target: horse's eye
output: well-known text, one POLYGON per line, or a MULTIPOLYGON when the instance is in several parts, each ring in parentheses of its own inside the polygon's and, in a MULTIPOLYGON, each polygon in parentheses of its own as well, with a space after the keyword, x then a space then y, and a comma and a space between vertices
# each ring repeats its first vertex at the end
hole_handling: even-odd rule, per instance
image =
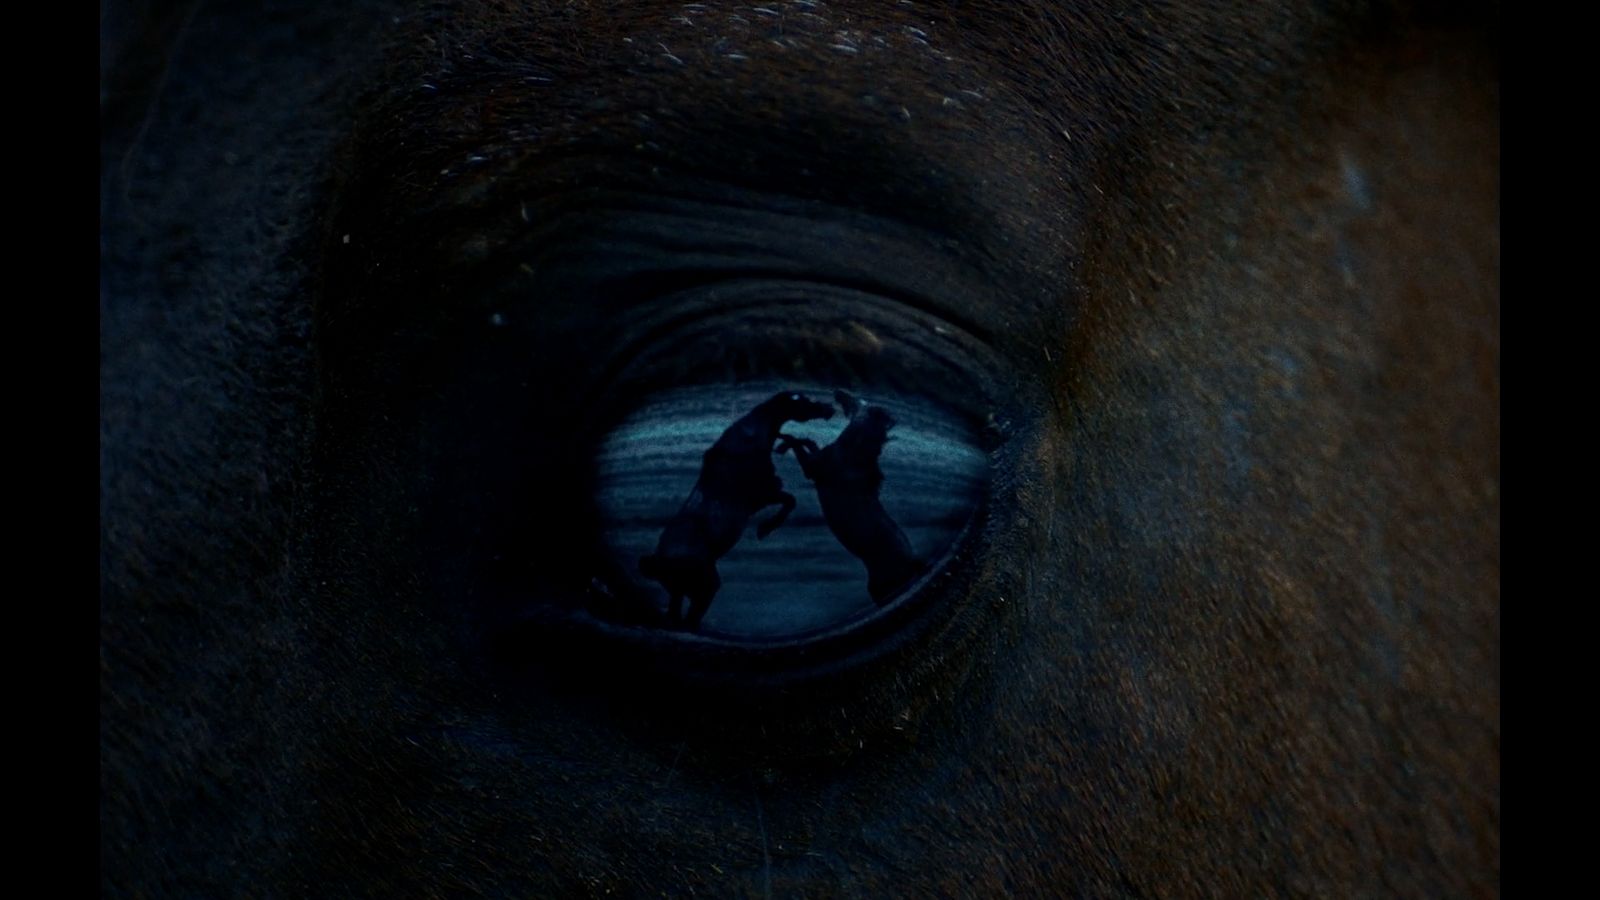
POLYGON ((809 384, 785 397, 781 384, 748 383, 680 388, 657 393, 618 424, 601 443, 595 488, 607 563, 597 616, 655 629, 738 643, 806 640, 845 630, 917 592, 938 570, 970 523, 987 488, 988 458, 972 425, 933 398, 837 390, 835 386, 809 384))

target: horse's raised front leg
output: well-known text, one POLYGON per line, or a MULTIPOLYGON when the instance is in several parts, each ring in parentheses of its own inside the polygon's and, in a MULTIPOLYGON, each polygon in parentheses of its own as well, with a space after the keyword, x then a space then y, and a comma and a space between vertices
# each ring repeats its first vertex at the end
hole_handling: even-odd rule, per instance
POLYGON ((796 452, 797 457, 802 455, 802 450, 808 454, 817 451, 818 446, 812 439, 799 437, 785 433, 781 433, 777 436, 774 451, 777 455, 781 455, 792 449, 796 452))
POLYGON ((757 525, 756 534, 758 540, 763 539, 782 524, 792 512, 796 505, 796 498, 787 492, 779 491, 765 506, 774 503, 780 504, 781 508, 774 514, 757 525))
POLYGON ((797 461, 800 465, 803 473, 808 479, 812 477, 810 466, 812 457, 819 449, 815 441, 786 434, 779 434, 774 451, 777 455, 782 455, 789 450, 793 450, 797 461))

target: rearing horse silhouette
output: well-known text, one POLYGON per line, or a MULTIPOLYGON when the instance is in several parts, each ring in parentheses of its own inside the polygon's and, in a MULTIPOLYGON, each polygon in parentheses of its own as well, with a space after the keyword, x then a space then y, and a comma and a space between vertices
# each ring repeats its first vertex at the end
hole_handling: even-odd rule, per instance
POLYGON ((894 597, 904 586, 927 570, 926 564, 915 555, 907 537, 882 506, 879 494, 884 477, 878 461, 895 419, 886 409, 867 404, 843 390, 836 390, 835 398, 851 420, 835 442, 819 450, 814 440, 781 435, 775 452, 781 454, 792 449, 806 477, 814 484, 827 524, 843 546, 863 561, 868 569, 868 592, 880 607, 894 597))
POLYGON ((789 421, 806 421, 833 416, 833 407, 793 392, 781 392, 766 400, 730 426, 704 455, 699 479, 684 504, 663 530, 655 552, 640 559, 639 573, 662 584, 670 596, 669 621, 682 622, 687 628, 696 629, 721 584, 715 563, 736 544, 749 518, 763 508, 777 504, 781 509, 756 527, 757 539, 763 539, 780 526, 793 510, 796 498, 783 490, 771 454, 782 425, 789 421), (681 612, 684 596, 691 600, 687 620, 681 612))

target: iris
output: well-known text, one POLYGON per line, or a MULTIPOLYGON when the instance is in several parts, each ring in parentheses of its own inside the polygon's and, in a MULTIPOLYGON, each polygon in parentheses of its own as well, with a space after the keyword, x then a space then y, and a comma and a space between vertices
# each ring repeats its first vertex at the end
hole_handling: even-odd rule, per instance
POLYGON ((757 381, 673 388, 656 393, 620 422, 600 443, 596 487, 604 544, 623 583, 613 587, 642 598, 661 614, 661 627, 743 640, 790 639, 831 629, 862 618, 906 595, 939 566, 971 519, 987 486, 988 460, 970 423, 933 397, 820 384, 757 381), (686 594, 675 610, 674 594, 686 594))

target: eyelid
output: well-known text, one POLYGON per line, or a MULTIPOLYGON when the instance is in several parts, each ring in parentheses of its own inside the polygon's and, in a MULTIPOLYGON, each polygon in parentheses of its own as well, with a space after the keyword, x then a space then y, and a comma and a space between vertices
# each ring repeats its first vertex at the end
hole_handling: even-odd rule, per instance
MULTIPOLYGON (((361 277, 382 279, 395 272, 401 293, 417 285, 406 274, 422 270, 457 302, 471 304, 474 315, 506 293, 537 294, 543 316, 564 314, 560 307, 568 297, 612 318, 632 315, 662 293, 730 279, 802 280, 846 286, 918 307, 982 340, 990 339, 995 323, 972 318, 975 297, 993 294, 997 282, 962 257, 961 245, 915 224, 710 184, 687 196, 613 190, 543 192, 537 187, 482 209, 427 222, 425 240, 390 230, 369 233, 359 256, 383 263, 375 270, 369 265, 361 277)), ((374 313, 389 316, 397 298, 387 290, 374 313)), ((353 258, 349 248, 337 244, 331 251, 334 260, 353 258)), ((431 286, 421 302, 438 303, 441 291, 431 286)), ((335 296, 334 304, 362 302, 352 297, 335 296)))

